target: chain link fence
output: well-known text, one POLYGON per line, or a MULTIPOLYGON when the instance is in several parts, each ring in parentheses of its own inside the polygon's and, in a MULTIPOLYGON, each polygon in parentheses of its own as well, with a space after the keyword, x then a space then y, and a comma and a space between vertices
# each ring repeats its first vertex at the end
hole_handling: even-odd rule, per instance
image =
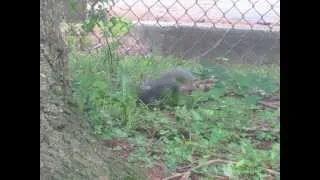
POLYGON ((113 0, 106 3, 101 3, 100 1, 88 2, 87 9, 91 9, 102 10, 108 18, 117 17, 127 20, 133 24, 132 28, 124 34, 120 36, 112 36, 112 38, 106 38, 101 28, 94 28, 90 37, 90 45, 89 52, 95 49, 105 46, 108 41, 116 41, 121 44, 117 51, 119 55, 140 55, 144 56, 150 54, 171 55, 177 56, 186 59, 206 60, 221 59, 228 59, 237 63, 251 63, 260 64, 280 62, 280 0, 120 0, 113 0))

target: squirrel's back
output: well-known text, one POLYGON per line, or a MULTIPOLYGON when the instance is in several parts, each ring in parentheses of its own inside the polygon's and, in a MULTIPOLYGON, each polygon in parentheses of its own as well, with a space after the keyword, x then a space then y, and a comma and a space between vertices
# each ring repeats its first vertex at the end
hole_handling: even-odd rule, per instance
POLYGON ((138 95, 141 100, 146 104, 150 104, 149 103, 159 99, 160 98, 167 92, 174 93, 178 92, 182 90, 187 90, 188 92, 188 88, 186 88, 185 84, 190 84, 190 89, 191 91, 192 81, 196 79, 193 74, 189 71, 182 68, 175 68, 169 70, 162 73, 161 73, 159 78, 154 80, 147 80, 140 86, 138 95))
POLYGON ((189 71, 182 68, 174 68, 160 74, 160 78, 164 79, 168 79, 173 78, 180 82, 184 83, 185 82, 195 80, 195 78, 193 74, 189 71))

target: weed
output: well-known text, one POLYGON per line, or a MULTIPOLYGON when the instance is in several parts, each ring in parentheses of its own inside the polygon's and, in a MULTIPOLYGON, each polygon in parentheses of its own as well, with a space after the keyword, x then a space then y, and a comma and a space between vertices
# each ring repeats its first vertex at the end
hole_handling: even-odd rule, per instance
POLYGON ((184 166, 194 166, 215 158, 220 159, 228 159, 235 163, 214 164, 197 168, 192 171, 207 177, 222 176, 228 176, 233 179, 258 179, 270 176, 270 172, 265 169, 279 170, 279 137, 271 131, 279 128, 279 123, 278 119, 280 111, 267 110, 258 106, 258 102, 279 90, 279 72, 277 67, 258 67, 251 65, 233 65, 225 63, 217 64, 206 68, 197 63, 170 57, 166 58, 155 56, 141 58, 137 57, 129 57, 118 59, 116 64, 108 62, 111 55, 102 50, 89 55, 82 54, 78 52, 72 52, 70 56, 73 81, 73 94, 80 107, 88 116, 88 120, 92 126, 95 133, 103 139, 124 138, 134 147, 128 158, 128 162, 139 162, 149 168, 153 163, 161 161, 165 163, 169 170, 173 172, 184 166), (150 110, 143 106, 137 106, 136 86, 147 76, 157 76, 164 70, 178 66, 189 69, 202 79, 213 75, 219 80, 213 89, 207 92, 198 92, 186 97, 181 97, 178 106, 150 110), (254 144, 258 142, 272 142, 272 147, 267 149, 259 149, 254 144), (261 131, 255 128, 260 124, 264 124, 270 131, 261 131), (115 75, 109 76, 112 68, 115 75))

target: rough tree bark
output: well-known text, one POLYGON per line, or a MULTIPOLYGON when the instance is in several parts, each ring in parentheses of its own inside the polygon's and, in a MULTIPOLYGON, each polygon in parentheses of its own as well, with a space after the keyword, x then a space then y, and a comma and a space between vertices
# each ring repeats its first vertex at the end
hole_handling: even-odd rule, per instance
POLYGON ((41 0, 40 3, 40 179, 52 179, 63 180, 68 179, 83 180, 99 179, 109 173, 107 166, 110 162, 110 156, 104 146, 91 134, 90 134, 76 108, 69 103, 69 93, 70 86, 68 82, 67 51, 66 45, 62 39, 59 27, 61 13, 59 12, 63 5, 61 0, 41 0))

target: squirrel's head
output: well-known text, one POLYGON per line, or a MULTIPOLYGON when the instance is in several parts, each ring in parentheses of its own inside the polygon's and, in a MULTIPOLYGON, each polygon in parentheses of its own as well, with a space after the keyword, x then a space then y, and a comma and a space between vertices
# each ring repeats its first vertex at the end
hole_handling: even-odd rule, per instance
POLYGON ((152 85, 152 80, 150 76, 147 76, 140 84, 139 86, 140 90, 144 91, 149 90, 151 89, 152 85))

